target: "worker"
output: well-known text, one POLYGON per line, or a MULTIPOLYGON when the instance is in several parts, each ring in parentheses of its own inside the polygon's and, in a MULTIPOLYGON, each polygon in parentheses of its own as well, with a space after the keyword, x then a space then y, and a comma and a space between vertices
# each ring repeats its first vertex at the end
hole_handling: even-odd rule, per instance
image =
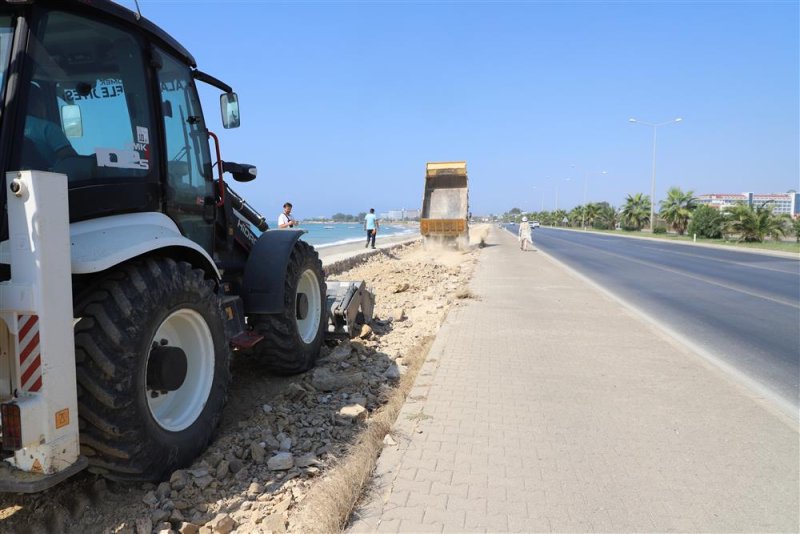
POLYGON ((293 207, 291 203, 287 202, 283 204, 283 212, 279 215, 278 220, 278 228, 284 229, 287 228, 292 228, 298 225, 296 220, 292 217, 291 212, 293 207))

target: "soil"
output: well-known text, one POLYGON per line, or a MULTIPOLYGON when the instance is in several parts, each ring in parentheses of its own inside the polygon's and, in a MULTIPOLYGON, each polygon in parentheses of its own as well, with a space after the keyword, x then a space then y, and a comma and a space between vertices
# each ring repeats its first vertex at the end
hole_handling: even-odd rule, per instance
MULTIPOLYGON (((0 495, 0 532, 36 533, 43 532, 107 533, 284 532, 300 502, 321 478, 335 468, 369 424, 370 414, 379 409, 406 370, 403 360, 434 336, 451 307, 460 305, 470 294, 467 286, 480 250, 476 245, 463 252, 451 249, 425 250, 419 241, 371 256, 365 263, 334 277, 343 280, 366 280, 376 297, 375 318, 355 339, 324 347, 316 367, 307 373, 289 377, 271 376, 255 358, 236 355, 232 365, 233 381, 220 428, 211 446, 189 467, 172 473, 170 478, 158 484, 127 484, 112 482, 86 471, 39 495, 0 495)), ((479 227, 472 230, 473 243, 484 242, 487 229, 479 227)))

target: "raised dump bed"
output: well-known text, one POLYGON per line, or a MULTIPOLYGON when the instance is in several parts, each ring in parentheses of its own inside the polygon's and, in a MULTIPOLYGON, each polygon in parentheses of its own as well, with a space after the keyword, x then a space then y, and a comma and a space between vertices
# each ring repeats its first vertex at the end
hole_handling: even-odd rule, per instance
POLYGON ((427 239, 451 241, 460 247, 468 243, 468 185, 466 162, 461 160, 454 162, 430 162, 426 164, 426 171, 424 195, 420 221, 420 232, 427 239))

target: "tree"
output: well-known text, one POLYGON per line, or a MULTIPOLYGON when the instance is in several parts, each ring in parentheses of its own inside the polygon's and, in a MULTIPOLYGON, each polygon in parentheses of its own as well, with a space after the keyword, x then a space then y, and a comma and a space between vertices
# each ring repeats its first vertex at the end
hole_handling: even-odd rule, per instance
POLYGON ((693 212, 688 227, 688 234, 695 234, 700 237, 714 239, 718 239, 722 237, 722 233, 724 220, 722 214, 716 209, 704 204, 700 204, 693 212))
POLYGON ((667 198, 660 202, 660 215, 680 236, 685 233, 692 212, 695 208, 697 204, 697 200, 693 195, 693 191, 689 191, 685 193, 678 187, 671 187, 667 192, 667 198))
POLYGON ((593 226, 594 228, 607 230, 614 229, 616 224, 616 211, 614 207, 605 202, 595 204, 597 205, 597 213, 593 220, 593 226))
POLYGON ((620 212, 621 221, 626 229, 640 230, 651 221, 649 216, 650 206, 650 197, 641 193, 637 193, 633 195, 628 195, 624 204, 620 212))
POLYGON ((724 225, 725 233, 739 236, 736 242, 762 242, 767 237, 779 240, 786 232, 784 221, 781 217, 773 215, 772 209, 767 203, 754 207, 741 203, 725 209, 726 219, 724 225))
POLYGON ((568 215, 566 211, 562 209, 560 209, 553 212, 553 216, 554 222, 556 226, 560 226, 564 225, 564 220, 568 215))
POLYGON ((508 213, 511 215, 517 215, 521 214, 521 209, 515 207, 515 208, 510 209, 508 213))
POLYGON ((800 218, 799 218, 792 220, 792 230, 796 238, 796 242, 800 243, 800 218))
POLYGON ((579 225, 583 219, 583 214, 584 206, 575 206, 568 214, 569 224, 574 227, 579 225))

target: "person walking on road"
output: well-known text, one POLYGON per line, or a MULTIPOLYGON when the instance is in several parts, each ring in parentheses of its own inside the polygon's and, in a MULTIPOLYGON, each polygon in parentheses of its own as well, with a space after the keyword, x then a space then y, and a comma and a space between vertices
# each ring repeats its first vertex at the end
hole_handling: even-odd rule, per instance
POLYGON ((287 202, 283 205, 283 212, 279 215, 278 220, 278 228, 284 229, 285 228, 293 228, 298 224, 296 220, 292 217, 291 212, 293 207, 291 203, 287 202))
POLYGON ((519 226, 518 235, 520 243, 520 250, 527 251, 527 243, 530 243, 532 247, 532 237, 531 228, 529 223, 527 217, 522 217, 522 221, 519 226))
POLYGON ((364 223, 364 228, 366 231, 367 237, 367 241, 365 245, 365 248, 369 247, 371 243, 371 248, 375 250, 375 240, 378 228, 379 228, 379 222, 375 214, 374 208, 371 208, 369 213, 365 216, 364 223))

